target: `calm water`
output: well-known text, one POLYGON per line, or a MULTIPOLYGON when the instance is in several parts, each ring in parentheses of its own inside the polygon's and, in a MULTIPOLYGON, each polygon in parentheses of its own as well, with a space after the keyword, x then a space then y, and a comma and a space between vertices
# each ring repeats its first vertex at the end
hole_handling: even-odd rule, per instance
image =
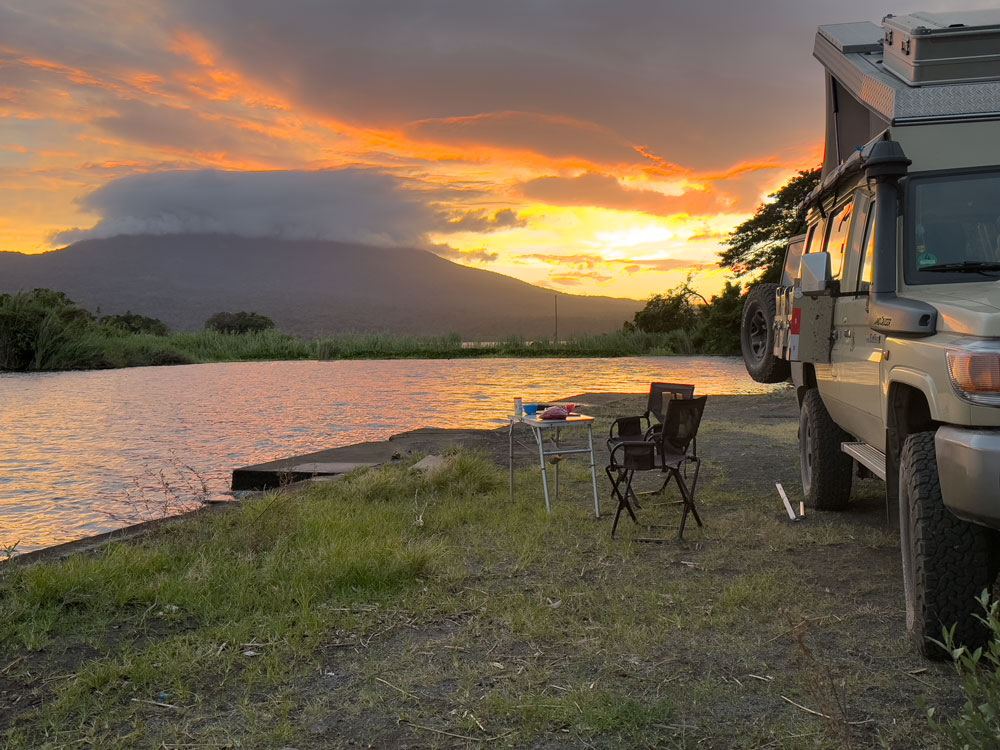
POLYGON ((695 383, 701 394, 761 393, 770 388, 750 381, 740 359, 646 357, 618 359, 496 359, 233 363, 84 372, 0 375, 0 550, 15 543, 20 553, 123 526, 122 516, 136 517, 147 500, 152 514, 167 506, 172 491, 189 498, 203 476, 210 495, 225 496, 233 467, 374 439, 426 425, 487 428, 499 426, 515 395, 540 402, 587 391, 644 392, 652 379, 695 383))

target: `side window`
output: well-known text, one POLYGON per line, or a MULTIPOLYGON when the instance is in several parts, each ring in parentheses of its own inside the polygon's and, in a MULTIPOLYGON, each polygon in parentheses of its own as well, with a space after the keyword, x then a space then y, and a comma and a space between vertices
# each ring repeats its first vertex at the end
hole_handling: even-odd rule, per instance
POLYGON ((867 223, 865 235, 864 248, 860 262, 860 268, 858 288, 858 294, 867 293, 871 287, 872 273, 872 265, 874 248, 875 226, 874 220, 875 216, 874 204, 872 204, 867 223))
POLYGON ((853 200, 846 203, 834 211, 830 216, 828 222, 827 238, 824 249, 831 255, 831 272, 834 278, 840 279, 843 273, 844 257, 850 229, 853 204, 853 200))
POLYGON ((804 254, 811 253, 820 252, 825 226, 825 220, 821 219, 817 222, 809 227, 805 244, 804 254))

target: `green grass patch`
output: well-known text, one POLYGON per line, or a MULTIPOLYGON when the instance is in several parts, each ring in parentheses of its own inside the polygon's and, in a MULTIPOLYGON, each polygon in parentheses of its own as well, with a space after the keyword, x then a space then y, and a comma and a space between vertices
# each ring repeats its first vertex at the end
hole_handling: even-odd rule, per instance
MULTIPOLYGON (((536 468, 517 472, 514 501, 508 499, 507 472, 483 455, 458 451, 442 469, 425 477, 399 463, 293 493, 264 494, 232 509, 177 523, 141 540, 53 563, 5 566, 0 585, 0 744, 6 747, 213 745, 250 747, 451 746, 488 743, 494 746, 815 748, 852 747, 937 747, 916 697, 948 714, 959 706, 959 679, 947 668, 923 662, 906 644, 894 535, 843 514, 817 514, 804 524, 785 524, 764 479, 740 475, 745 492, 731 493, 723 462, 704 475, 699 493, 705 528, 689 526, 686 543, 644 544, 630 540, 646 533, 624 519, 619 540, 609 539, 610 519, 593 519, 589 472, 567 461, 551 516, 546 515, 536 468), (827 681, 835 685, 844 704, 831 701, 827 681)), ((675 524, 679 510, 648 501, 640 518, 675 524)), ((795 461, 780 429, 758 450, 795 461)), ((721 430, 698 448, 721 459, 721 430)))

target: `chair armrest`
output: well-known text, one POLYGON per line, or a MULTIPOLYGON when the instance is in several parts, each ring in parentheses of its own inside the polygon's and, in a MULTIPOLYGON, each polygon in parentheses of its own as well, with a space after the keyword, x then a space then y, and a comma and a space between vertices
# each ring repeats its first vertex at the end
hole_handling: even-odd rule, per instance
POLYGON ((615 433, 620 429, 621 424, 627 422, 638 422, 639 432, 628 435, 628 437, 634 437, 638 439, 643 433, 642 426, 642 420, 646 422, 647 432, 649 425, 649 419, 647 414, 634 415, 621 417, 614 420, 609 429, 609 434, 608 438, 609 444, 613 441, 618 441, 624 439, 620 432, 615 433))
POLYGON ((613 447, 609 445, 610 451, 609 462, 609 466, 614 467, 620 466, 627 448, 641 449, 640 454, 648 454, 651 458, 655 456, 656 452, 656 444, 643 440, 622 440, 614 443, 613 447))

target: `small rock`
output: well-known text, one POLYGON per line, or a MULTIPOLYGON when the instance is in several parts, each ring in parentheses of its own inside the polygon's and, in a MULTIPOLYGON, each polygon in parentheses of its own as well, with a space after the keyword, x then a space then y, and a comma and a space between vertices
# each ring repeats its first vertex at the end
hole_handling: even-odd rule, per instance
POLYGON ((427 473, 435 472, 441 469, 447 464, 448 460, 443 455, 429 455, 419 461, 411 467, 411 471, 421 471, 427 473))

